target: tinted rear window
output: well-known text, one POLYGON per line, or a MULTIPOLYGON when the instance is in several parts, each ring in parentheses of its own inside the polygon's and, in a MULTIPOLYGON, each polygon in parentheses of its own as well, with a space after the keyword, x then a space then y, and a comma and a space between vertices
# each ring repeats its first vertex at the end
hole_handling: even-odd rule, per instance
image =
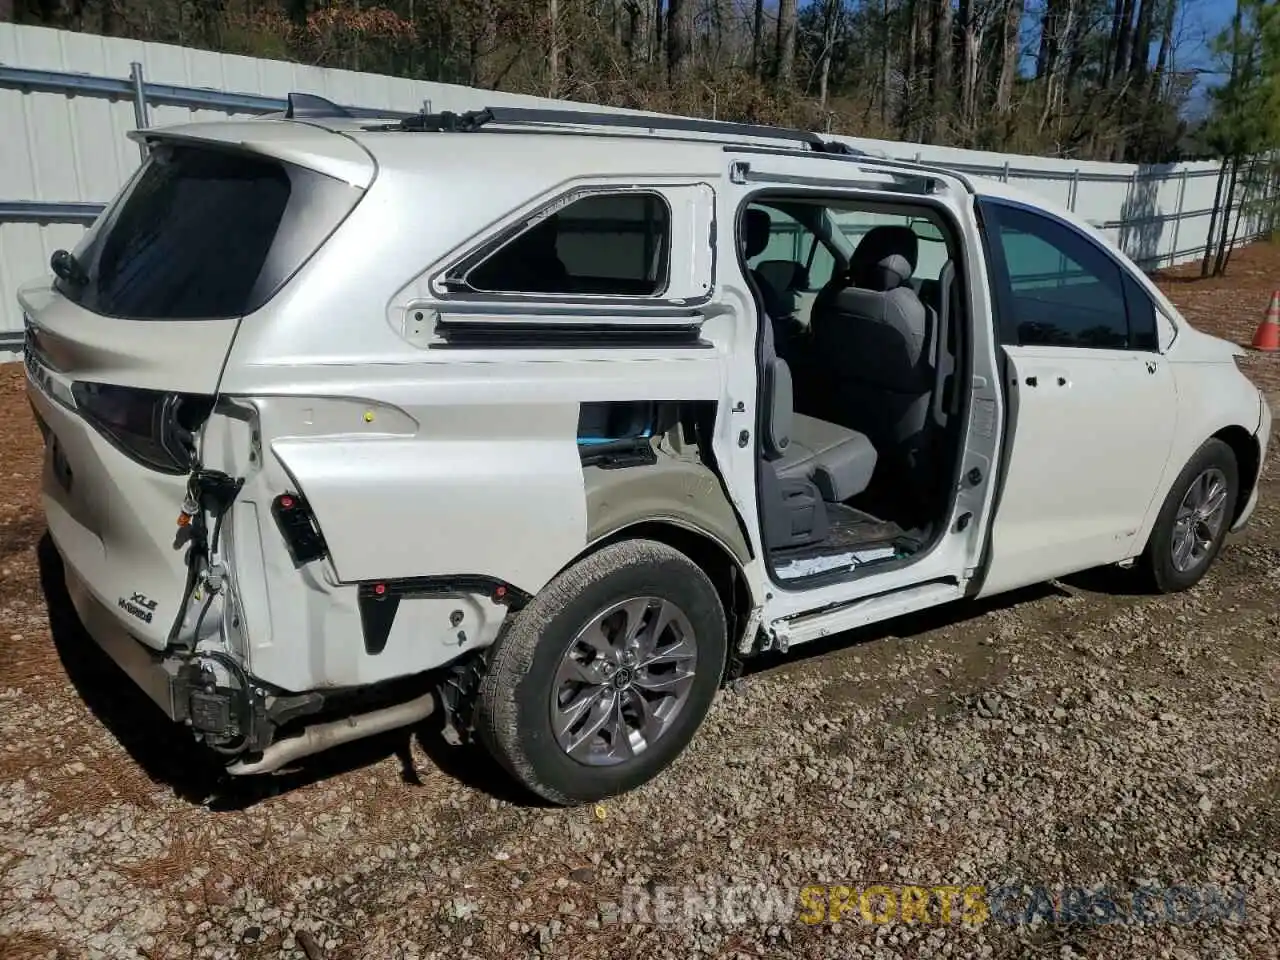
POLYGON ((305 261, 353 207, 361 191, 321 174, 266 157, 202 147, 161 145, 75 252, 89 279, 82 287, 57 280, 60 292, 97 314, 137 319, 188 319, 234 317, 250 313, 262 306, 305 261))

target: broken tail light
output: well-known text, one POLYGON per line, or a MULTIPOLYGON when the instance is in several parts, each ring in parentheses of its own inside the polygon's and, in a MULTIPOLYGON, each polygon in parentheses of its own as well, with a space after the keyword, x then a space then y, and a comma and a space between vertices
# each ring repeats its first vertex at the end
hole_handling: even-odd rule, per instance
POLYGON ((196 434, 212 410, 213 397, 78 381, 72 384, 72 394, 78 410, 95 429, 124 454, 144 466, 162 473, 181 475, 189 473, 196 464, 196 434))

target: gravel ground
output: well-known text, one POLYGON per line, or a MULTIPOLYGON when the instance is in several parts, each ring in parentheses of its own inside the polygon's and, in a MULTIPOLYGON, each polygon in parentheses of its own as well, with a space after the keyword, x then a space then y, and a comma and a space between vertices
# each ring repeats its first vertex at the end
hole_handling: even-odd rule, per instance
MULTIPOLYGON (((1195 590, 1169 599, 1126 595, 1115 578, 1092 575, 884 625, 760 664, 735 691, 725 691, 690 750, 658 782, 595 809, 544 809, 513 793, 482 757, 404 733, 351 747, 254 793, 220 791, 184 733, 175 730, 83 640, 61 594, 35 497, 39 450, 16 366, 0 368, 0 476, 9 492, 0 509, 0 691, 0 957, 304 957, 308 958, 678 956, 1130 957, 1207 958, 1276 957, 1280 927, 1280 477, 1273 453, 1254 525, 1230 540, 1212 574, 1195 590), (838 923, 803 923, 802 886, 887 884, 906 902, 903 885, 994 888, 1009 883, 1048 888, 1103 885, 1118 895, 1179 884, 1245 892, 1226 919, 1136 924, 958 922, 867 923, 856 904, 838 923)), ((1228 281, 1165 283, 1199 326, 1247 342, 1280 275, 1280 250, 1260 246, 1240 253, 1228 281)), ((1280 385, 1280 357, 1257 357, 1250 369, 1259 383, 1280 385)))

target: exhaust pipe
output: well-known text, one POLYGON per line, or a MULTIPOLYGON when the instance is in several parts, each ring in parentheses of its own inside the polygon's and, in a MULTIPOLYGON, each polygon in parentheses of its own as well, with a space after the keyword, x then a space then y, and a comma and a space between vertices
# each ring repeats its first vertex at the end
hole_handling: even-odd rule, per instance
POLYGON ((434 711, 435 697, 428 693, 407 702, 306 728, 300 735, 270 744, 259 760, 251 762, 239 761, 228 766, 227 770, 231 775, 243 776, 275 772, 295 760, 318 753, 336 746, 413 724, 429 716, 434 711))

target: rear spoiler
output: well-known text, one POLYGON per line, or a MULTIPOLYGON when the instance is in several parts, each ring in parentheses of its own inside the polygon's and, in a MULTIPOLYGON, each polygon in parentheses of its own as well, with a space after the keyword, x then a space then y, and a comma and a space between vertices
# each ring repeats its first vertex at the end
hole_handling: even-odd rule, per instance
POLYGON ((278 123, 253 120, 207 121, 161 128, 130 131, 127 136, 132 140, 150 147, 162 143, 179 143, 205 146, 216 149, 233 149, 258 154, 321 173, 361 189, 367 189, 376 177, 377 165, 371 154, 353 138, 318 126, 301 122, 278 123))

